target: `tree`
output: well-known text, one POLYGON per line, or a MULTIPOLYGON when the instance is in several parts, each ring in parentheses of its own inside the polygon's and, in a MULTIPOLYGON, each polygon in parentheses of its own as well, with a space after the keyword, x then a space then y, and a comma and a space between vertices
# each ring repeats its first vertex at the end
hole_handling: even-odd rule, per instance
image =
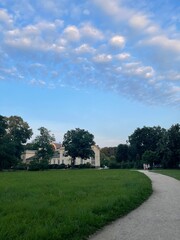
POLYGON ((49 130, 48 130, 44 127, 40 127, 38 130, 40 131, 40 135, 36 137, 34 141, 33 142, 35 149, 37 149, 36 155, 35 157, 38 162, 41 163, 42 166, 48 165, 49 161, 53 155, 54 153, 54 149, 52 145, 52 142, 56 140, 55 139, 53 135, 51 135, 49 130))
POLYGON ((23 119, 21 117, 17 116, 12 116, 8 118, 7 117, 8 129, 8 133, 13 141, 16 142, 23 144, 26 143, 26 142, 28 138, 29 140, 33 133, 32 132, 32 128, 31 130, 27 122, 23 121, 23 119))
POLYGON ((108 166, 108 167, 113 164, 114 164, 115 160, 114 159, 116 155, 116 153, 117 147, 103 147, 105 148, 101 148, 100 153, 100 159, 102 168, 104 166, 108 166))
POLYGON ((6 133, 7 125, 7 121, 5 117, 1 115, 0 116, 0 142, 6 133))
POLYGON ((105 154, 106 156, 110 158, 112 156, 116 156, 117 147, 105 147, 101 149, 101 154, 105 154))
POLYGON ((101 167, 107 166, 108 168, 110 163, 110 158, 103 153, 105 152, 100 152, 100 163, 101 167))
POLYGON ((169 140, 168 131, 165 131, 162 136, 158 143, 157 144, 156 154, 156 158, 154 162, 156 166, 163 167, 163 168, 167 168, 169 164, 170 160, 171 161, 170 157, 171 153, 169 148, 168 145, 169 140))
POLYGON ((176 125, 172 125, 164 134, 158 143, 157 148, 157 164, 161 164, 163 168, 178 168, 180 165, 180 124, 174 124, 176 125))
POLYGON ((30 142, 25 145, 24 146, 24 150, 38 150, 37 147, 38 146, 35 146, 34 142, 30 142))
POLYGON ((19 160, 20 162, 21 155, 24 149, 24 145, 23 145, 32 135, 32 130, 29 126, 27 122, 23 121, 22 117, 16 116, 6 117, 0 116, 0 169, 7 168, 9 168, 16 165, 19 160))
POLYGON ((143 153, 147 150, 156 151, 157 147, 158 144, 161 138, 163 137, 164 133, 166 130, 158 126, 159 127, 145 127, 145 126, 142 128, 137 128, 131 136, 129 136, 129 140, 131 151, 132 157, 135 159, 138 155, 140 160, 142 159, 142 157, 143 153))
POLYGON ((17 116, 12 116, 8 118, 7 119, 8 129, 7 134, 10 141, 14 143, 16 151, 15 152, 15 157, 19 159, 21 158, 21 155, 24 149, 24 144, 28 141, 26 140, 30 139, 33 133, 31 128, 29 126, 27 122, 23 121, 23 120, 21 117, 17 116))
POLYGON ((6 147, 5 140, 7 125, 7 123, 6 118, 0 115, 0 170, 2 170, 3 169, 5 165, 6 155, 8 152, 7 145, 6 147))
POLYGON ((170 129, 168 131, 168 142, 167 146, 170 151, 170 159, 169 163, 167 167, 173 168, 177 168, 179 166, 180 162, 180 124, 175 124, 177 125, 172 125, 170 129))
POLYGON ((73 168, 75 165, 75 161, 76 157, 80 157, 82 159, 87 159, 92 156, 94 156, 94 153, 92 149, 91 150, 91 146, 95 144, 94 140, 94 136, 87 131, 83 129, 76 128, 75 130, 69 130, 64 136, 63 145, 65 148, 66 154, 70 156, 71 156, 71 164, 73 168))
POLYGON ((152 167, 155 161, 156 157, 156 152, 154 152, 150 150, 146 150, 143 154, 142 157, 143 163, 150 164, 151 168, 152 167))
POLYGON ((126 161, 124 162, 128 161, 128 156, 129 148, 127 144, 119 144, 117 148, 116 155, 116 160, 117 162, 121 162, 126 161))

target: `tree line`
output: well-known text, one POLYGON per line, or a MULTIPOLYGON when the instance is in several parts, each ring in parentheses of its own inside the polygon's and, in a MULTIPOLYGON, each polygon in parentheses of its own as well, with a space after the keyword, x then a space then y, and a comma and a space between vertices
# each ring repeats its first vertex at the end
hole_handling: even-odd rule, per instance
MULTIPOLYGON (((49 161, 53 156, 55 150, 52 143, 55 141, 55 137, 49 130, 44 127, 41 127, 38 129, 40 133, 36 136, 34 140, 28 143, 26 142, 33 136, 33 132, 28 123, 24 121, 21 117, 17 116, 13 116, 7 117, 0 115, 0 170, 13 168, 13 169, 20 165, 22 166, 22 162, 21 157, 22 153, 26 150, 35 150, 35 155, 31 161, 28 167, 33 170, 46 169, 49 167, 49 161)), ((79 157, 83 159, 87 159, 95 154, 90 147, 95 144, 94 140, 94 136, 87 131, 83 129, 76 128, 75 130, 70 130, 64 135, 63 144, 65 149, 66 155, 71 157, 71 166, 74 167, 76 157, 79 157)))
POLYGON ((105 165, 114 168, 142 168, 143 163, 150 164, 151 168, 155 167, 168 168, 180 168, 180 124, 174 124, 167 130, 159 126, 138 128, 129 136, 126 144, 120 144, 116 147, 112 147, 110 148, 106 147, 101 149, 101 165, 105 165))
MULTIPOLYGON (((120 144, 116 147, 106 147, 101 149, 101 166, 107 166, 111 168, 142 168, 143 163, 150 164, 151 167, 174 168, 180 168, 180 124, 176 124, 167 129, 161 128, 160 126, 137 128, 128 138, 126 144, 120 144)), ((24 150, 36 150, 36 154, 34 159, 31 164, 40 165, 42 169, 47 167, 50 159, 51 159, 54 153, 54 149, 52 143, 56 139, 47 128, 41 127, 38 129, 40 133, 34 140, 29 143, 26 142, 32 137, 33 132, 28 123, 18 116, 13 116, 7 117, 0 115, 0 170, 5 169, 13 168, 22 162, 21 160, 21 156, 24 150)), ((76 157, 86 159, 94 155, 91 146, 95 144, 94 140, 94 136, 87 131, 83 129, 76 128, 75 130, 70 130, 64 135, 63 144, 67 155, 71 157, 71 165, 74 166, 76 157)))

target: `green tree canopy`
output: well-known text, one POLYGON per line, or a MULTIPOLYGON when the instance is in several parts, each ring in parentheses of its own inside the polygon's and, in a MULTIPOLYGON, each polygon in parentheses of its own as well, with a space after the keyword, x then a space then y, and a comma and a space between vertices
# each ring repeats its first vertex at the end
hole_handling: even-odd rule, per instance
POLYGON ((103 147, 105 148, 101 148, 101 154, 105 154, 106 156, 110 158, 112 156, 116 156, 117 147, 103 147))
POLYGON ((82 159, 86 159, 92 156, 94 156, 94 153, 92 149, 91 150, 91 146, 95 144, 94 139, 94 135, 83 129, 77 128, 74 130, 69 130, 64 136, 63 145, 67 154, 67 155, 71 156, 72 160, 71 162, 72 166, 74 166, 76 157, 80 157, 82 159))
POLYGON ((39 161, 45 161, 47 163, 53 155, 54 151, 54 149, 52 145, 52 142, 55 141, 55 137, 52 135, 51 134, 49 130, 44 127, 40 127, 38 130, 40 131, 40 135, 37 136, 33 142, 35 150, 36 148, 37 150, 36 155, 36 159, 39 161))
POLYGON ((27 140, 28 138, 29 140, 33 133, 31 128, 29 126, 27 122, 23 121, 23 119, 21 117, 17 116, 12 116, 8 118, 7 117, 8 130, 8 134, 11 140, 18 143, 23 144, 27 142, 27 140))
POLYGON ((7 120, 4 116, 0 115, 0 142, 6 133, 7 125, 7 120))
POLYGON ((159 127, 145 127, 145 126, 142 128, 137 128, 131 136, 129 136, 129 141, 131 149, 131 153, 134 155, 131 157, 135 158, 138 156, 139 156, 141 160, 142 158, 143 153, 147 150, 156 151, 157 147, 157 145, 160 140, 164 135, 164 132, 166 132, 166 130, 158 126, 159 127))
POLYGON ((117 148, 116 155, 116 161, 119 162, 126 161, 124 162, 128 161, 129 148, 127 144, 119 144, 117 148))
POLYGON ((24 145, 23 145, 27 140, 31 138, 32 134, 32 130, 29 126, 27 122, 25 122, 22 118, 18 116, 14 116, 6 117, 0 116, 0 169, 7 168, 9 168, 15 165, 20 160, 21 156, 22 153, 24 149, 24 145))
POLYGON ((169 128, 167 135, 168 133, 168 140, 167 147, 169 150, 170 157, 171 161, 169 163, 167 167, 174 168, 178 167, 180 163, 180 124, 175 124, 177 125, 172 125, 170 129, 169 128))
POLYGON ((154 152, 150 150, 146 150, 143 154, 142 157, 143 163, 148 164, 150 164, 151 168, 155 162, 156 156, 156 152, 154 152))

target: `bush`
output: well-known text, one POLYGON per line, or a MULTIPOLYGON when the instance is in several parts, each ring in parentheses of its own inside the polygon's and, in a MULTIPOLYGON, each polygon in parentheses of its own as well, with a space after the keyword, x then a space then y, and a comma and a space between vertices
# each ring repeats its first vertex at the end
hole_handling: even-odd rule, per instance
POLYGON ((68 167, 66 165, 62 163, 63 164, 58 165, 58 169, 66 169, 68 167))
POLYGON ((14 167, 14 170, 27 170, 27 164, 25 163, 20 163, 14 167))
POLYGON ((45 170, 49 169, 49 165, 47 160, 41 160, 39 163, 40 170, 45 170))
POLYGON ((68 168, 68 166, 62 163, 63 164, 58 165, 60 164, 51 164, 49 165, 49 169, 64 169, 68 168))
POLYGON ((58 169, 59 167, 59 165, 57 164, 49 164, 49 169, 58 169))
POLYGON ((28 167, 28 170, 31 171, 36 171, 40 170, 39 162, 35 160, 34 160, 32 161, 31 161, 28 167))
POLYGON ((78 165, 78 168, 83 169, 81 168, 85 169, 89 168, 93 168, 93 167, 88 161, 87 163, 78 165))
POLYGON ((46 160, 42 160, 39 162, 38 160, 34 160, 30 162, 28 169, 30 171, 46 170, 49 168, 48 165, 48 161, 46 160))
POLYGON ((112 169, 120 169, 121 168, 121 164, 116 162, 117 161, 111 161, 109 165, 109 168, 112 169))

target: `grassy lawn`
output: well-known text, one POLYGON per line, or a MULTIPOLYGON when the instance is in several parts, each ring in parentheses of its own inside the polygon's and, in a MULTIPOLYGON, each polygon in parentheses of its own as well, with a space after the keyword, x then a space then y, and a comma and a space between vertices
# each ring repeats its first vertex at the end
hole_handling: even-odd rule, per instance
POLYGON ((109 222, 127 213, 142 203, 152 193, 151 182, 144 174, 134 171, 122 170, 61 170, 57 171, 31 172, 4 172, 0 173, 0 240, 78 240, 85 239, 91 234, 109 222))
POLYGON ((155 172, 166 175, 170 176, 177 179, 178 180, 180 180, 180 170, 153 170, 153 172, 155 172))

